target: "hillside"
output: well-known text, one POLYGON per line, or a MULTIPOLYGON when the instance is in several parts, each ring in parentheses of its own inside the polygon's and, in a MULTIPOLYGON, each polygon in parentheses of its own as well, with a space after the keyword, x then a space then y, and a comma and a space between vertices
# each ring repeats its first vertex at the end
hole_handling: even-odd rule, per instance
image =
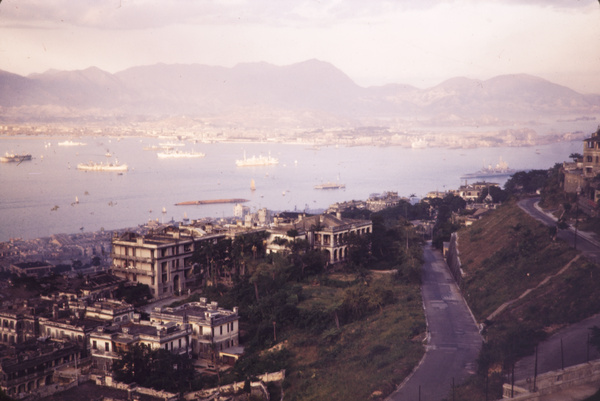
MULTIPOLYGON (((289 368, 287 398, 291 400, 354 400, 379 399, 394 391, 396 387, 417 365, 424 353, 422 342, 424 338, 425 324, 419 287, 415 285, 406 285, 390 280, 389 276, 374 276, 369 286, 373 292, 393 294, 394 302, 367 314, 362 319, 343 325, 338 329, 325 321, 320 324, 330 328, 324 330, 316 327, 309 330, 297 330, 287 338, 287 349, 296 357, 289 368)), ((342 283, 355 279, 354 275, 333 274, 328 281, 318 286, 305 285, 304 290, 307 300, 299 304, 300 313, 313 316, 312 322, 324 315, 333 321, 332 311, 349 295, 357 295, 357 302, 365 302, 364 309, 368 300, 363 284, 353 285, 344 290, 342 283)))
POLYGON ((582 320, 600 312, 600 282, 594 279, 600 274, 600 267, 588 261, 562 241, 553 242, 548 229, 523 212, 515 203, 510 202, 469 227, 459 230, 459 249, 465 275, 461 288, 477 320, 485 323, 484 333, 486 340, 479 358, 479 384, 467 391, 466 399, 472 399, 473 393, 481 392, 486 375, 490 376, 490 387, 499 395, 505 372, 516 360, 533 353, 535 346, 562 327, 582 320), (515 301, 489 319, 490 315, 507 301, 515 301))
POLYGON ((397 83, 378 87, 362 87, 353 82, 345 73, 329 63, 317 60, 309 60, 286 66, 277 66, 266 63, 245 63, 229 68, 196 64, 161 64, 134 67, 112 74, 94 67, 77 71, 49 71, 24 77, 0 71, 0 105, 3 121, 59 121, 63 119, 118 118, 133 121, 177 115, 205 118, 221 123, 231 122, 248 127, 303 127, 380 125, 382 121, 423 120, 460 122, 475 119, 495 122, 507 119, 525 121, 546 118, 591 116, 600 113, 600 96, 580 94, 570 89, 531 75, 506 75, 480 81, 466 78, 453 78, 433 87, 421 89, 397 83))
POLYGON ((503 303, 519 296, 527 289, 535 286, 547 276, 555 273, 576 256, 576 252, 561 242, 553 242, 548 228, 522 211, 516 204, 511 203, 503 206, 489 216, 459 231, 459 249, 463 269, 466 275, 463 282, 463 291, 472 310, 478 320, 483 321, 497 308, 503 303))

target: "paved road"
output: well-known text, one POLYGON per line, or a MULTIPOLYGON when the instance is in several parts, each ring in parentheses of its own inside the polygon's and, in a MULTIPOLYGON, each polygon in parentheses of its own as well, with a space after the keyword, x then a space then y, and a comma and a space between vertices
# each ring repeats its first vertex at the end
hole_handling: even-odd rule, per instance
MULTIPOLYGON (((586 258, 600 264, 600 241, 595 235, 577 230, 572 226, 565 230, 559 230, 558 237, 571 246, 575 246, 586 258)), ((555 226, 557 218, 548 213, 543 212, 540 208, 536 207, 540 199, 539 197, 534 198, 529 198, 521 200, 518 204, 520 208, 536 219, 549 226, 555 226)))
MULTIPOLYGON (((586 361, 600 358, 600 352, 593 347, 587 346, 589 328, 595 326, 600 327, 600 315, 596 315, 581 322, 563 328, 538 346, 538 355, 537 370, 538 374, 586 362, 586 361)), ((588 259, 600 264, 600 243, 594 235, 579 231, 575 238, 575 229, 571 227, 567 230, 560 230, 558 236, 568 244, 575 246, 588 259)), ((544 212, 536 206, 540 198, 532 198, 519 201, 519 206, 530 215, 547 225, 552 226, 556 224, 556 218, 544 212)), ((515 379, 533 378, 535 370, 535 356, 530 356, 518 361, 515 367, 515 379)))
MULTIPOLYGON (((593 346, 588 346, 588 336, 589 328, 595 326, 600 327, 600 315, 595 315, 578 323, 571 325, 560 330, 547 340, 538 345, 537 375, 547 372, 557 370, 571 366, 584 363, 590 360, 600 359, 600 352, 593 346)), ((519 380, 529 378, 533 380, 535 373, 535 354, 524 358, 518 361, 515 366, 515 380, 519 380)))
POLYGON ((426 354, 420 364, 410 377, 387 399, 391 401, 439 401, 451 395, 453 379, 456 385, 476 371, 476 361, 482 342, 477 325, 458 289, 441 254, 428 245, 423 248, 425 261, 422 271, 422 294, 428 326, 429 338, 426 354))

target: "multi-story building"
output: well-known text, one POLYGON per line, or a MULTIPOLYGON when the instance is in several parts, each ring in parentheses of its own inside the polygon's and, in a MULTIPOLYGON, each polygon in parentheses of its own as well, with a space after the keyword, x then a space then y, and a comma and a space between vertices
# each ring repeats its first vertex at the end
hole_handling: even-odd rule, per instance
POLYGON ((195 281, 198 272, 194 271, 193 255, 197 242, 202 241, 218 240, 209 235, 199 238, 178 229, 165 230, 158 233, 152 233, 145 235, 140 235, 133 233, 126 233, 120 236, 113 237, 111 254, 112 260, 111 272, 118 277, 124 278, 131 282, 135 282, 148 285, 154 297, 159 298, 170 296, 180 293, 187 289, 189 284, 195 281))
MULTIPOLYGON (((401 199, 396 192, 388 191, 390 192, 385 192, 381 195, 377 194, 372 195, 366 200, 367 209, 373 212, 377 212, 388 208, 396 206, 400 204, 401 199)), ((408 199, 405 200, 408 201, 408 199)))
POLYGON ((49 275, 51 273, 55 270, 55 266, 51 264, 44 262, 36 261, 38 262, 27 262, 17 263, 10 265, 10 272, 20 275, 24 275, 32 277, 38 277, 38 278, 49 275))
POLYGON ((268 209, 264 208, 260 208, 257 212, 258 221, 259 225, 264 226, 269 225, 272 221, 271 213, 268 209))
POLYGON ((600 125, 596 132, 592 133, 590 138, 584 139, 583 152, 583 157, 578 161, 574 168, 568 165, 563 165, 563 171, 564 175, 563 188, 565 192, 576 195, 577 205, 582 211, 591 216, 597 216, 600 212, 600 185, 595 178, 600 175, 600 125))
POLYGON ((10 397, 17 398, 28 392, 30 396, 38 390, 55 382, 54 376, 56 370, 64 366, 75 364, 82 356, 80 347, 75 344, 47 340, 43 342, 32 340, 28 342, 0 351, 0 388, 10 397))
POLYGON ((589 178, 593 178, 600 174, 600 125, 597 131, 593 133, 591 137, 584 140, 583 157, 583 171, 584 177, 589 178))
POLYGON ((231 350, 239 347, 239 316, 237 306, 230 310, 219 308, 217 302, 207 303, 206 298, 201 298, 199 302, 188 303, 175 308, 165 307, 156 309, 150 313, 151 322, 163 324, 173 323, 190 325, 192 330, 191 352, 195 357, 206 358, 211 358, 214 352, 218 353, 220 358, 224 360, 224 354, 237 354, 231 350))
POLYGON ((336 215, 328 214, 317 215, 308 217, 300 215, 298 220, 292 224, 286 225, 281 225, 270 230, 271 235, 269 243, 267 247, 267 252, 277 252, 282 250, 276 238, 284 238, 290 240, 294 239, 288 237, 287 233, 294 229, 297 234, 296 239, 306 239, 312 248, 322 250, 326 252, 328 256, 328 263, 333 264, 345 261, 348 255, 348 244, 347 240, 350 235, 363 235, 372 233, 372 222, 368 220, 345 219, 341 217, 341 212, 336 215))
POLYGON ((126 352, 136 345, 145 345, 153 349, 164 349, 173 353, 189 355, 191 350, 190 341, 192 330, 191 325, 171 322, 165 324, 157 323, 137 323, 131 322, 127 324, 97 327, 90 335, 91 356, 95 368, 106 371, 110 371, 113 361, 119 358, 119 352, 126 352))
POLYGON ((247 206, 240 204, 236 204, 234 207, 234 217, 243 218, 248 214, 250 213, 250 208, 247 206))
POLYGON ((38 315, 42 314, 50 310, 51 303, 43 300, 26 300, 19 303, 14 303, 5 307, 0 310, 0 343, 8 345, 13 345, 23 343, 31 339, 36 339, 39 335, 39 328, 38 315))
POLYGON ((494 183, 488 182, 482 181, 484 182, 477 182, 470 184, 461 185, 457 191, 451 191, 456 195, 461 197, 466 201, 476 201, 482 194, 484 189, 491 187, 499 187, 499 183, 494 183))
POLYGON ((90 335, 96 328, 112 324, 125 324, 131 322, 133 318, 134 307, 123 302, 110 300, 103 300, 88 305, 86 302, 71 301, 63 305, 67 306, 61 310, 55 305, 52 313, 52 317, 39 317, 39 331, 41 336, 70 341, 77 344, 82 350, 84 356, 88 355, 89 342, 90 335))

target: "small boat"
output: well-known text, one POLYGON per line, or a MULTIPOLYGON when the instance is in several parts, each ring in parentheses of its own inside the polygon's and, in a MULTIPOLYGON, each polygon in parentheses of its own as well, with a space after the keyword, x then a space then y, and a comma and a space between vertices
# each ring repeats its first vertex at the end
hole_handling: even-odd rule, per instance
POLYGON ((4 156, 0 156, 0 162, 5 162, 3 163, 12 162, 17 162, 19 163, 23 161, 27 161, 32 159, 32 155, 30 154, 10 154, 7 152, 4 156))
POLYGON ((160 158, 200 158, 205 157, 205 154, 200 152, 184 152, 176 150, 172 151, 160 152, 156 154, 160 158))
POLYGON ((210 204, 233 203, 244 203, 249 201, 248 199, 234 198, 230 199, 219 199, 203 200, 187 201, 181 202, 174 204, 177 206, 181 206, 202 205, 210 204))
POLYGON ((78 170, 87 171, 100 171, 115 172, 119 172, 128 171, 128 166, 125 164, 121 164, 117 161, 116 163, 111 163, 107 164, 90 162, 86 163, 80 163, 76 166, 78 170))

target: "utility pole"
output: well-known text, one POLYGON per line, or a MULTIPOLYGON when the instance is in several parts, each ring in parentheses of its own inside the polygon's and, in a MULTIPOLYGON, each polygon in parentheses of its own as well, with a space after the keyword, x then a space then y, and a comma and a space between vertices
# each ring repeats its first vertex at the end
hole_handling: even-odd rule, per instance
POLYGON ((579 204, 578 199, 580 195, 581 191, 581 187, 579 185, 576 190, 576 213, 575 230, 574 245, 574 249, 577 250, 577 246, 578 228, 578 218, 579 204))

